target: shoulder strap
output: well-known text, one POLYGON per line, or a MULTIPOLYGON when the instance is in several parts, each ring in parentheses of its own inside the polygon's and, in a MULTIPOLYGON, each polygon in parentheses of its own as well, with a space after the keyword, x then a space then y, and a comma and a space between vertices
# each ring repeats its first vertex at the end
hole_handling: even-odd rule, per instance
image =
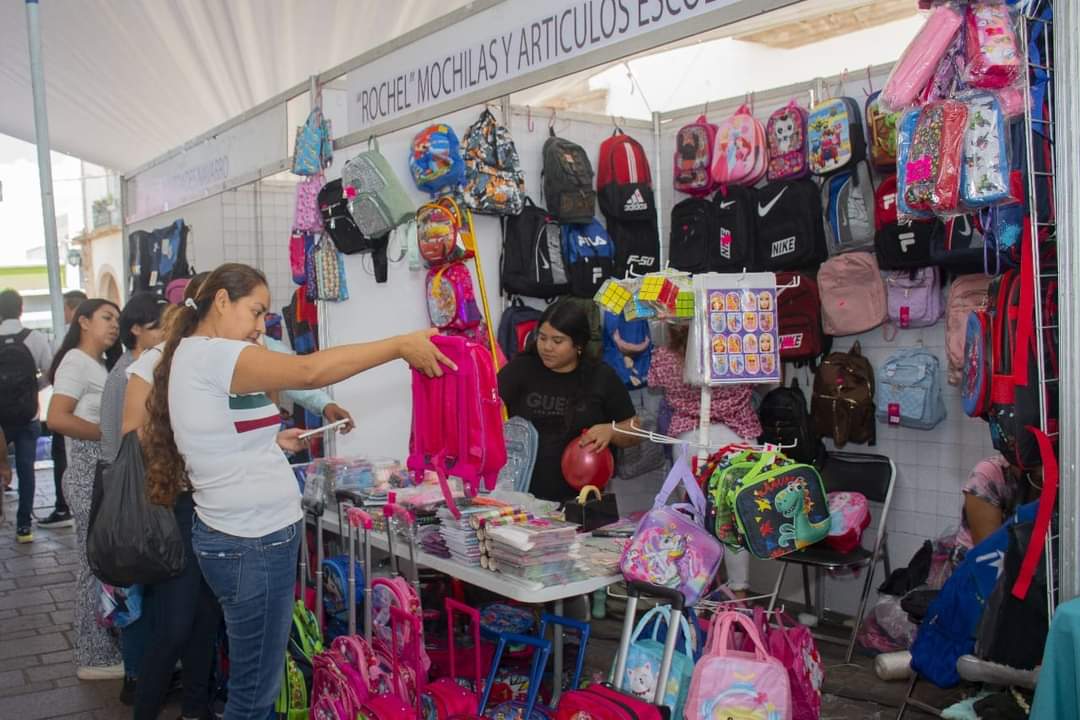
MULTIPOLYGON (((1040 495, 1039 504, 1029 545, 1024 555, 1017 579, 1011 590, 1013 596, 1021 600, 1026 598, 1043 552, 1057 497, 1059 474, 1058 462, 1049 436, 1040 429, 1029 425, 1026 429, 1033 434, 1038 444, 1044 468, 1043 487, 1040 495)), ((1053 577, 1047 577, 1048 586, 1053 581, 1053 577)))
POLYGON ((655 498, 653 509, 657 509, 665 505, 670 495, 680 483, 685 487, 690 501, 690 508, 695 515, 698 522, 702 521, 705 515, 706 501, 694 479, 686 458, 686 450, 684 445, 682 452, 669 473, 662 487, 655 498))

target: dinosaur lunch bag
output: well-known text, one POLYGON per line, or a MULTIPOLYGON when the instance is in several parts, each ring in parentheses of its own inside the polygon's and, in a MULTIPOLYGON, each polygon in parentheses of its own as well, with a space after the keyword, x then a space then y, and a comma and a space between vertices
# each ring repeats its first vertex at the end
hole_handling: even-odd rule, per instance
POLYGON ((652 509, 643 516, 633 536, 627 544, 620 559, 620 570, 626 579, 681 590, 687 604, 695 603, 714 578, 723 555, 723 545, 704 528, 706 501, 691 472, 685 454, 677 460, 656 497, 652 509), (668 498, 680 483, 685 488, 690 502, 688 515, 675 508, 666 505, 668 498))
POLYGON ((825 538, 825 545, 839 552, 848 553, 860 546, 863 533, 870 523, 871 517, 868 501, 863 494, 856 492, 842 492, 828 492, 827 499, 831 523, 829 531, 825 538))
MULTIPOLYGON (((653 608, 643 615, 635 627, 627 653, 627 660, 621 685, 622 689, 647 702, 653 702, 661 664, 664 653, 664 642, 657 637, 660 626, 669 624, 671 612, 669 605, 662 605, 653 608), (651 635, 643 638, 646 630, 651 630, 651 635)), ((677 650, 673 653, 668 682, 662 704, 671 710, 671 718, 681 718, 693 671, 694 663, 693 657, 677 650)), ((685 615, 681 615, 679 629, 666 628, 667 632, 678 632, 683 635, 683 650, 695 648, 694 637, 685 615)))
POLYGON ((879 422, 926 430, 932 429, 946 417, 946 411, 942 395, 942 373, 941 362, 936 355, 922 348, 901 349, 889 357, 878 369, 875 394, 876 418, 879 422))
POLYGON ((764 453, 758 462, 761 469, 753 469, 744 477, 735 497, 735 515, 748 549, 758 558, 774 558, 783 556, 817 543, 825 538, 831 526, 826 495, 820 476, 813 466, 802 464, 792 464, 769 468, 771 453, 764 453))

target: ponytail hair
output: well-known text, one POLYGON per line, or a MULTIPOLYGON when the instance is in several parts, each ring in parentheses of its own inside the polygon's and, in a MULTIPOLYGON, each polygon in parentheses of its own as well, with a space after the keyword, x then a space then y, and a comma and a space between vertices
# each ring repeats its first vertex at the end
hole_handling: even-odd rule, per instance
POLYGON ((257 269, 238 263, 226 263, 211 272, 199 283, 194 280, 186 287, 184 303, 172 308, 165 321, 165 342, 161 359, 155 368, 153 385, 147 401, 148 421, 143 440, 147 462, 147 492, 152 503, 171 506, 187 485, 185 464, 175 442, 169 410, 169 380, 173 358, 178 347, 183 339, 192 335, 201 321, 207 317, 219 291, 225 290, 232 303, 249 295, 257 288, 268 284, 265 275, 257 269))

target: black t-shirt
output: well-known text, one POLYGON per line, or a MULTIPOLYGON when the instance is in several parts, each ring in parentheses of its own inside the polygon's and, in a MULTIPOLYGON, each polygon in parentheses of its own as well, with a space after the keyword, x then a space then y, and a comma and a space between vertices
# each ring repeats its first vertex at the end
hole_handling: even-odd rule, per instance
POLYGON ((561 470, 561 456, 569 441, 579 436, 583 430, 600 423, 621 422, 635 416, 635 409, 628 392, 612 369, 604 363, 594 364, 582 363, 573 372, 561 373, 548 369, 537 355, 520 353, 498 375, 499 392, 510 416, 519 416, 530 421, 537 429, 539 436, 537 458, 529 490, 540 499, 565 500, 577 493, 564 481, 561 470))

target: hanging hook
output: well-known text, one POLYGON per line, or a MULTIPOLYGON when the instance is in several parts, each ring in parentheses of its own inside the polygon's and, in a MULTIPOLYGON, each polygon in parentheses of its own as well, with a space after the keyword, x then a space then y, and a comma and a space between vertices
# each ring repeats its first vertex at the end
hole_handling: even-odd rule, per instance
POLYGON ((529 132, 532 133, 534 130, 534 123, 531 110, 531 105, 526 105, 527 115, 527 127, 529 132))
POLYGON ((709 106, 710 102, 711 101, 707 100, 704 107, 703 115, 707 116, 709 106))
POLYGON ((872 93, 873 95, 874 89, 871 74, 871 67, 869 64, 866 69, 866 73, 867 83, 869 90, 864 92, 868 98, 872 93))
POLYGON ((556 108, 552 107, 551 112, 550 118, 548 123, 549 129, 554 130, 557 110, 556 108))

